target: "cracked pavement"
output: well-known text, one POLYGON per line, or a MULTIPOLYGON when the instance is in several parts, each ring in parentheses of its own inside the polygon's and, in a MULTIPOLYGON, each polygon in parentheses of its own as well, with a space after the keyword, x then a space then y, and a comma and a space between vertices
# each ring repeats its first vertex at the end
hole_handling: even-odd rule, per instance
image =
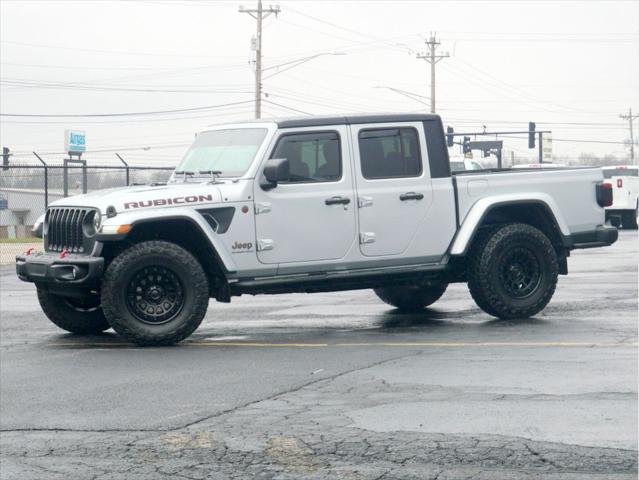
POLYGON ((610 248, 574 252, 569 262, 570 276, 561 278, 554 298, 548 308, 534 319, 508 322, 493 319, 475 307, 464 285, 452 285, 442 299, 422 315, 400 315, 366 291, 329 294, 241 297, 228 306, 212 303, 204 324, 188 342, 173 348, 138 348, 124 343, 113 334, 88 337, 66 335, 50 324, 38 308, 33 286, 18 281, 9 267, 0 270, 0 478, 5 479, 309 479, 637 479, 637 232, 621 232, 621 240, 610 248))

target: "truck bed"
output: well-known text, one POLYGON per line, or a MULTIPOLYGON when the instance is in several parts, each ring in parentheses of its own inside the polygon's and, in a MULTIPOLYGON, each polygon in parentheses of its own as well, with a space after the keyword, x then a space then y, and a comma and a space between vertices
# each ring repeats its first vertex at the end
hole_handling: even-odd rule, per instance
POLYGON ((594 225, 604 224, 604 210, 596 201, 596 184, 603 181, 603 173, 599 167, 578 167, 580 168, 524 169, 497 169, 457 172, 452 176, 455 189, 457 214, 460 226, 469 215, 480 210, 474 208, 489 194, 492 202, 503 196, 505 201, 535 201, 546 203, 555 215, 559 227, 564 235, 574 234, 592 229, 594 225))

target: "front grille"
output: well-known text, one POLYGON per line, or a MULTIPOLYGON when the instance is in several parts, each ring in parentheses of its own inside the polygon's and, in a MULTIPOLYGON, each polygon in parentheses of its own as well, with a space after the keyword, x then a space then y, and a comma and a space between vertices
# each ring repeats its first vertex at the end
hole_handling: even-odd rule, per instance
POLYGON ((45 222, 46 233, 45 246, 47 251, 61 252, 65 250, 71 253, 84 253, 87 246, 85 240, 84 233, 84 228, 85 220, 89 220, 89 215, 95 210, 80 208, 68 208, 56 207, 48 210, 45 222))

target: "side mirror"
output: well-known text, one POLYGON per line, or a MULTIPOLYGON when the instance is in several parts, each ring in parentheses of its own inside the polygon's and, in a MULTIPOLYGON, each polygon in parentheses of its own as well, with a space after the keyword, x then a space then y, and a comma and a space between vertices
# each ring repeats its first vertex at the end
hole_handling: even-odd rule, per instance
POLYGON ((263 171, 263 174, 266 181, 261 183, 261 187, 266 190, 275 188, 280 181, 288 181, 290 177, 290 168, 288 159, 282 158, 274 158, 267 161, 263 171))

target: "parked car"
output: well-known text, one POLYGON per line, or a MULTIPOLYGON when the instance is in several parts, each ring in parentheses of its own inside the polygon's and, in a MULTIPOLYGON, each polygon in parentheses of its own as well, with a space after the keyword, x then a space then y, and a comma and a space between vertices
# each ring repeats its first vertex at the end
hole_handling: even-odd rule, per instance
POLYGON ((514 169, 528 169, 551 168, 569 168, 565 165, 546 162, 542 163, 536 163, 522 164, 518 164, 511 167, 514 169))
POLYGON ((458 156, 450 157, 450 167, 452 172, 457 172, 471 170, 480 170, 485 169, 480 163, 475 160, 463 157, 458 156))
POLYGON ((466 282, 477 305, 491 316, 509 319, 526 318, 540 312, 552 298, 559 274, 568 274, 567 259, 572 249, 607 246, 617 240, 617 229, 604 225, 604 208, 613 200, 600 168, 481 171, 474 170, 452 173, 441 120, 437 115, 405 114, 268 120, 217 126, 201 131, 166 185, 129 186, 62 199, 51 204, 43 221, 44 252, 28 252, 15 259, 18 277, 35 283, 41 307, 51 321, 71 333, 96 333, 110 328, 139 345, 167 345, 187 338, 203 320, 211 297, 225 303, 237 295, 372 289, 381 300, 403 311, 418 311, 438 300, 451 282, 466 282))
POLYGON ((628 229, 637 229, 637 218, 639 215, 639 167, 628 165, 621 165, 619 166, 609 166, 603 167, 604 178, 612 185, 613 197, 613 201, 612 205, 606 208, 606 219, 610 221, 614 226, 621 226, 628 229))

